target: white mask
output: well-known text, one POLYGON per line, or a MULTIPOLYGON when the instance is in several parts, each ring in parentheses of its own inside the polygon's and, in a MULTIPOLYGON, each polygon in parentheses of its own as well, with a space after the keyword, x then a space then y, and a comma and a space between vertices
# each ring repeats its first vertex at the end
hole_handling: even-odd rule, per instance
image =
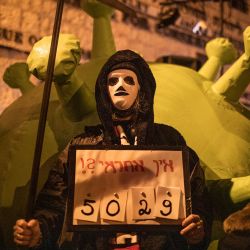
POLYGON ((139 83, 138 82, 137 76, 133 71, 126 69, 118 69, 113 71, 108 74, 108 84, 107 82, 109 94, 112 102, 115 107, 120 110, 126 110, 130 108, 134 103, 137 97, 140 87, 139 83))

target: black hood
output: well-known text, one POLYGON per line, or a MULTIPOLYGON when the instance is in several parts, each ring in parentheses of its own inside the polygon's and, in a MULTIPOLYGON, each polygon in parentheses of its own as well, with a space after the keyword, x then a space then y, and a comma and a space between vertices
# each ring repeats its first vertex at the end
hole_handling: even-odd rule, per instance
POLYGON ((136 73, 140 87, 139 93, 136 102, 129 112, 133 112, 133 117, 130 122, 131 124, 131 128, 133 128, 138 139, 137 138, 138 145, 151 144, 152 141, 154 116, 153 111, 153 102, 156 85, 154 77, 146 61, 138 54, 130 50, 121 50, 112 55, 104 65, 99 74, 96 82, 95 95, 98 115, 104 128, 104 139, 107 144, 119 144, 119 139, 116 135, 112 118, 112 115, 117 112, 125 112, 123 111, 119 111, 113 107, 108 91, 107 81, 108 75, 111 71, 118 69, 128 69, 133 71, 136 73))

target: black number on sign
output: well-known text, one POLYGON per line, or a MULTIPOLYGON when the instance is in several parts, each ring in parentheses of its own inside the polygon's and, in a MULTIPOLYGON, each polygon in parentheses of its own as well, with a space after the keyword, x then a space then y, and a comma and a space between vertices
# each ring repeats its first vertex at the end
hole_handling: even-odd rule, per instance
POLYGON ((141 199, 139 203, 141 204, 139 205, 143 205, 143 202, 145 204, 145 208, 139 210, 139 215, 147 214, 148 216, 151 212, 151 209, 149 209, 148 208, 147 205, 148 207, 148 204, 146 200, 144 198, 142 201, 141 199), (148 209, 148 212, 147 210, 148 209))
POLYGON ((162 203, 162 205, 166 208, 168 208, 168 211, 166 213, 161 210, 160 209, 160 213, 164 216, 168 216, 167 215, 171 214, 172 210, 172 202, 168 200, 164 200, 162 203))
POLYGON ((118 202, 119 201, 113 200, 111 200, 107 205, 106 209, 106 213, 110 216, 116 216, 120 211, 120 206, 118 202), (117 211, 112 213, 109 211, 109 208, 112 203, 115 203, 117 206, 117 211))
POLYGON ((91 211, 87 212, 82 209, 81 210, 81 211, 83 214, 88 216, 93 214, 94 213, 94 209, 92 205, 91 204, 91 203, 95 203, 96 202, 95 200, 85 199, 84 198, 84 202, 83 206, 86 206, 90 209, 86 209, 88 210, 91 209, 89 210, 91 211))

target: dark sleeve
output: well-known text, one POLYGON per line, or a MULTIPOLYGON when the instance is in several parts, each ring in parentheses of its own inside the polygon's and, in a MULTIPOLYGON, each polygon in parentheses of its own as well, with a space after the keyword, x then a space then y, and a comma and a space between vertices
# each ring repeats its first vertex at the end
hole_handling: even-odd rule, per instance
MULTIPOLYGON (((204 240, 200 243, 196 245, 190 245, 189 248, 191 250, 202 250, 207 249, 210 241, 211 236, 212 218, 212 211, 210 198, 205 182, 205 177, 204 172, 200 165, 199 158, 195 152, 195 151, 188 147, 189 156, 188 157, 189 161, 190 179, 191 191, 192 213, 200 216, 204 223, 205 235, 204 240)), ((176 144, 179 145, 186 146, 185 140, 179 132, 175 130, 176 144)))
POLYGON ((57 241, 61 233, 63 223, 67 197, 68 189, 67 161, 68 150, 66 148, 60 155, 57 160, 53 165, 51 169, 47 180, 44 186, 40 192, 37 199, 34 212, 34 218, 39 221, 42 234, 42 242, 38 249, 48 250, 57 249, 57 241))
MULTIPOLYGON (((205 237, 203 241, 199 244, 195 246, 190 246, 189 250, 197 250, 195 249, 201 250, 206 249, 209 243, 211 234, 212 217, 212 213, 211 204, 206 185, 205 180, 204 172, 200 165, 198 156, 192 149, 188 147, 189 157, 189 162, 188 162, 190 173, 191 196, 192 200, 192 213, 199 215, 204 222, 205 232, 205 237)), ((160 124, 156 126, 157 132, 157 137, 161 144, 166 144, 170 146, 186 146, 185 140, 181 134, 176 130, 172 127, 160 124)))
POLYGON ((212 213, 211 204, 206 185, 205 184, 205 179, 204 172, 200 165, 198 156, 197 155, 193 150, 189 148, 189 156, 190 178, 191 187, 192 207, 192 213, 200 216, 204 223, 205 233, 205 237, 203 241, 199 244, 190 247, 190 249, 199 249, 199 250, 203 249, 207 249, 210 239, 211 235, 212 217, 212 213))

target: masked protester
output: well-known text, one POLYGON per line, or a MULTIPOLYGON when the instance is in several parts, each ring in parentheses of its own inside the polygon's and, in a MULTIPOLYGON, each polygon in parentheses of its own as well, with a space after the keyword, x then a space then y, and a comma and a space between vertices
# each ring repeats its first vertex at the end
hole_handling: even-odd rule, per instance
MULTIPOLYGON (((70 145, 135 145, 148 145, 185 146, 185 141, 178 131, 171 127, 166 125, 154 123, 153 102, 156 85, 153 75, 148 65, 142 57, 128 49, 114 53, 105 64, 101 70, 97 79, 95 93, 97 108, 101 124, 93 127, 86 127, 85 132, 72 140, 70 145)), ((211 225, 209 203, 204 182, 204 175, 199 163, 199 159, 193 150, 189 149, 189 164, 190 170, 193 213, 183 220, 182 224, 183 228, 180 232, 171 232, 160 235, 142 232, 125 236, 131 239, 124 241, 121 233, 79 232, 74 234, 70 240, 73 249, 128 249, 135 250, 144 249, 165 250, 206 249, 209 241, 211 225)), ((58 161, 52 169, 45 185, 38 197, 34 214, 34 219, 27 221, 21 219, 17 221, 14 227, 14 240, 17 244, 42 249, 57 249, 58 244, 65 238, 62 228, 64 223, 68 188, 68 167, 67 162, 68 146, 60 156, 58 161)), ((71 249, 65 242, 60 249, 71 249)))

